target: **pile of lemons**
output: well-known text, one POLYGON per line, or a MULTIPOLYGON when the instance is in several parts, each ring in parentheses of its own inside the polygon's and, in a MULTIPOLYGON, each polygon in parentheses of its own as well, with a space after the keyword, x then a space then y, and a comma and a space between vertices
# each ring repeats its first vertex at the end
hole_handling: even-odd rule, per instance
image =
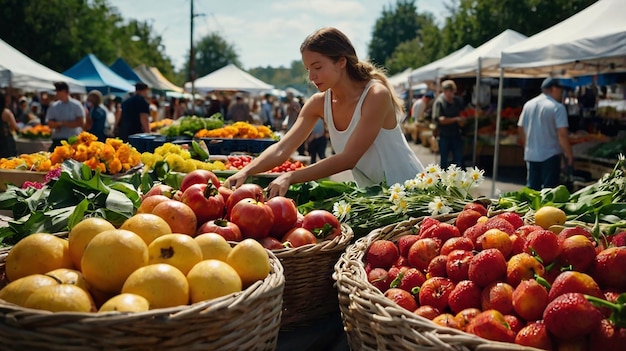
POLYGON ((169 224, 156 214, 138 213, 124 222, 120 228, 116 228, 106 220, 96 217, 84 219, 69 232, 67 239, 47 233, 38 233, 29 235, 16 244, 7 254, 5 267, 6 277, 9 282, 0 292, 0 299, 23 307, 58 312, 105 312, 109 311, 138 312, 190 304, 219 297, 238 292, 267 277, 270 272, 270 263, 267 251, 255 239, 244 240, 233 246, 218 234, 208 233, 193 237, 186 234, 172 233, 169 224))

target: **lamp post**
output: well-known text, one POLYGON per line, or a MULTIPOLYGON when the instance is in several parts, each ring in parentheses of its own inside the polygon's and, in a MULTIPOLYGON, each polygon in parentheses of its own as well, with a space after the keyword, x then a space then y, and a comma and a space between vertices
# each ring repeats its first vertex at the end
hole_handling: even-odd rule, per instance
POLYGON ((193 39, 194 17, 195 17, 194 10, 194 0, 191 0, 190 25, 190 54, 189 67, 189 71, 191 86, 191 93, 192 109, 196 108, 195 107, 195 63, 194 46, 193 39))

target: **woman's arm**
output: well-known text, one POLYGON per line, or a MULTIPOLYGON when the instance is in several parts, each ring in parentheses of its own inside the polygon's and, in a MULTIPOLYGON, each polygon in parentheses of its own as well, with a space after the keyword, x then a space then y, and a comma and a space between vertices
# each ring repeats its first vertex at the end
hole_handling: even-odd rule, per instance
POLYGON ((19 128, 16 122, 14 115, 10 110, 5 108, 2 112, 2 120, 8 124, 11 130, 12 131, 16 132, 20 129, 19 128))
MULTIPOLYGON (((291 172, 284 173, 267 186, 270 197, 286 194, 290 185, 323 178, 346 170, 353 169, 361 158, 373 143, 382 128, 393 129, 397 123, 394 109, 389 91, 381 84, 376 84, 371 87, 363 103, 361 111, 361 118, 347 142, 343 152, 330 156, 311 165, 291 172)), ((311 130, 316 121, 312 120, 311 130)))

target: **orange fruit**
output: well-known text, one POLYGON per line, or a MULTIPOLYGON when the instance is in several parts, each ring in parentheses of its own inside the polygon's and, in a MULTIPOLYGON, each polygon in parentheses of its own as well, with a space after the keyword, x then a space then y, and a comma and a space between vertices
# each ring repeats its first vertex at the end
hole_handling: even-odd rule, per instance
POLYGON ((191 236, 195 236, 197 227, 197 219, 195 214, 189 206, 179 201, 170 199, 169 201, 165 201, 155 206, 152 213, 164 219, 170 226, 172 233, 177 233, 186 234, 191 236))
POLYGON ((148 264, 165 263, 169 264, 179 269, 183 274, 187 274, 194 265, 202 260, 202 252, 200 246, 190 235, 173 233, 161 236, 155 239, 148 247, 148 264))
POLYGON ((24 306, 24 303, 29 296, 40 288, 51 285, 58 285, 60 282, 49 276, 41 274, 33 274, 28 276, 20 278, 11 282, 0 290, 0 299, 20 306, 24 306))
POLYGON ((189 304, 189 284, 184 274, 178 269, 168 264, 159 263, 142 267, 133 272, 128 278, 124 284, 122 289, 122 293, 131 293, 139 295, 148 300, 151 309, 171 307, 189 304))
POLYGON ((154 214, 148 213, 138 213, 124 221, 120 228, 131 231, 140 236, 144 241, 148 245, 155 239, 163 235, 173 233, 168 223, 162 218, 154 214))
POLYGON ((212 259, 216 259, 221 261, 225 261, 232 248, 223 236, 215 233, 206 233, 195 237, 194 239, 199 245, 201 249, 202 253, 202 260, 212 259))
POLYGON ((89 243, 84 251, 81 263, 83 275, 89 284, 94 288, 102 292, 115 293, 119 293, 127 277, 137 269, 146 265, 148 260, 148 249, 143 239, 134 233, 127 230, 117 229, 102 232, 94 237, 89 243))
POLYGON ((68 241, 51 234, 43 233, 36 233, 27 236, 19 241, 9 252, 6 258, 5 270, 8 280, 11 281, 33 274, 44 274, 52 270, 59 268, 73 268, 68 248, 68 241))
POLYGON ((242 282, 236 270, 226 263, 219 260, 210 259, 204 260, 195 265, 188 273, 187 278, 189 284, 191 303, 194 303, 227 295, 231 293, 242 291, 242 282))
POLYGON ((149 310, 149 304, 148 300, 143 297, 136 294, 127 293, 123 293, 113 297, 108 300, 102 305, 98 311, 99 312, 119 311, 120 312, 141 312, 149 310))
POLYGON ((143 199, 138 209, 137 208, 137 213, 152 213, 154 207, 162 202, 168 201, 172 199, 163 195, 153 195, 143 199))
POLYGON ((111 230, 116 228, 111 223, 104 219, 99 217, 91 217, 83 220, 77 224, 70 230, 68 235, 69 249, 70 256, 73 264, 77 269, 81 270, 81 264, 80 262, 85 248, 91 239, 98 234, 106 230, 111 230))
POLYGON ((89 287, 83 275, 80 271, 73 269, 64 268, 61 268, 48 272, 44 274, 57 280, 62 284, 66 284, 75 285, 81 288, 87 292, 89 292, 89 287))
POLYGON ((240 277, 244 288, 249 286, 255 282, 266 278, 269 274, 271 269, 268 254, 266 250, 256 239, 248 238, 236 244, 232 249, 228 255, 226 261, 229 265, 235 269, 240 277))
POLYGON ((54 312, 95 312, 95 306, 90 295, 78 286, 66 284, 56 284, 42 287, 30 295, 24 303, 24 307, 49 311, 54 312))

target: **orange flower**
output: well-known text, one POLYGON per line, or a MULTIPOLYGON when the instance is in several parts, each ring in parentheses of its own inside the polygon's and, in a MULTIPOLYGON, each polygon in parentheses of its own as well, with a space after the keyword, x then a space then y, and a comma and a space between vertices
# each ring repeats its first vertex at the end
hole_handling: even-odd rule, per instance
POLYGON ((108 161, 112 160, 115 156, 115 149, 109 144, 104 144, 103 148, 102 149, 100 158, 104 161, 108 161))
POLYGON ((122 165, 119 159, 115 158, 113 158, 108 164, 108 169, 110 174, 114 174, 119 173, 122 169, 122 165))
POLYGON ((93 141, 97 141, 97 137, 94 135, 88 132, 82 132, 77 136, 78 142, 78 143, 88 145, 93 141))

